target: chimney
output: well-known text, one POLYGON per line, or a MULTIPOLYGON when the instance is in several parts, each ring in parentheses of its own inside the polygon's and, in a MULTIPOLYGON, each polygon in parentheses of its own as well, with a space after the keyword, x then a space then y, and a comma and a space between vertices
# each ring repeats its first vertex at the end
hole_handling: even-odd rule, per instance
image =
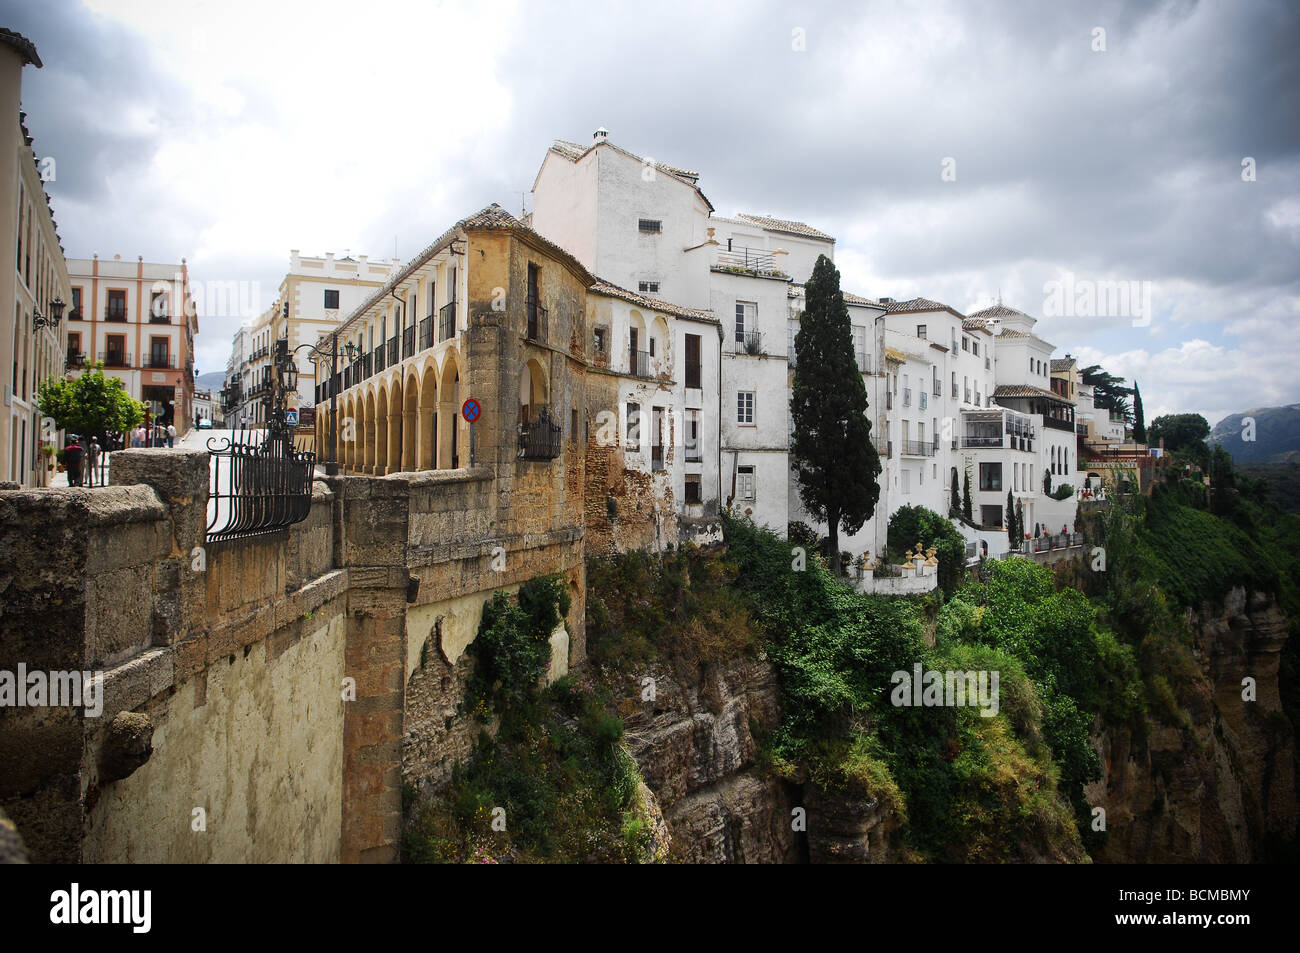
POLYGON ((892 304, 894 299, 890 297, 881 297, 878 299, 879 303, 887 305, 892 304))
POLYGON ((607 129, 602 126, 596 130, 593 136, 593 146, 607 141, 609 133, 607 129))

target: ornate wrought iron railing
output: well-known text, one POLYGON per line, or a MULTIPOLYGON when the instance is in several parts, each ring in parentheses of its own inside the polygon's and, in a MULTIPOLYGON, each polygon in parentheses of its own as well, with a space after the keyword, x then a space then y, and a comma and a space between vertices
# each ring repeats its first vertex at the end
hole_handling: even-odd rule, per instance
POLYGON ((229 437, 209 438, 210 474, 207 538, 208 543, 275 533, 305 519, 310 512, 315 458, 314 452, 295 449, 288 435, 275 432, 237 430, 229 437))
POLYGON ((535 460, 551 460, 560 456, 562 449, 562 428, 560 424, 553 422, 548 409, 542 408, 528 421, 521 425, 519 441, 521 458, 535 460))

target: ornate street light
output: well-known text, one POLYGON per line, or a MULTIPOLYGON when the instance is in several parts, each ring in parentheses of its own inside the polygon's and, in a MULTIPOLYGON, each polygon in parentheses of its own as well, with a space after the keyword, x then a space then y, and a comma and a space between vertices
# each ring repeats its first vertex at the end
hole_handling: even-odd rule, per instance
POLYGON ((330 395, 330 416, 329 455, 325 463, 326 475, 333 476, 338 474, 337 447, 337 413, 338 367, 341 350, 350 362, 356 359, 358 348, 352 341, 339 345, 337 329, 331 333, 331 345, 328 351, 322 350, 320 341, 315 345, 300 345, 295 351, 303 347, 312 347, 311 361, 318 365, 323 364, 327 366, 330 395))
POLYGON ((57 297, 48 303, 49 316, 43 315, 38 308, 33 311, 33 323, 35 331, 47 327, 53 330, 58 328, 65 305, 61 297, 57 297))

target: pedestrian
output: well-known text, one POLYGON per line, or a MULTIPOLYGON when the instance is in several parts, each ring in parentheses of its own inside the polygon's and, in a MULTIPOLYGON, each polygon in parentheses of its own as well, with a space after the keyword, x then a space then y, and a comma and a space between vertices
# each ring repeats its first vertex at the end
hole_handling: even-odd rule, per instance
POLYGON ((131 448, 137 448, 143 446, 143 427, 141 426, 132 430, 131 435, 131 448))
POLYGON ((176 428, 173 424, 169 423, 166 428, 167 438, 167 444, 168 448, 174 447, 174 441, 177 434, 176 428))
POLYGON ((69 435, 69 441, 65 448, 65 465, 70 487, 80 487, 83 483, 84 448, 79 444, 77 435, 69 435))
POLYGON ((86 459, 90 485, 102 484, 102 480, 98 480, 99 475, 98 470, 98 466, 101 450, 97 438, 92 437, 86 449, 86 459))

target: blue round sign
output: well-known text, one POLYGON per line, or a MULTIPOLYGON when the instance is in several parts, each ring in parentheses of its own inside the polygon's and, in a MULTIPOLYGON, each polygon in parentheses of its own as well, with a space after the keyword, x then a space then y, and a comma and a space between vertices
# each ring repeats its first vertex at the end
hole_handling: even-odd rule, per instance
POLYGON ((472 423, 476 421, 481 413, 481 408, 479 403, 476 399, 470 398, 463 403, 462 410, 462 415, 466 421, 472 423))

